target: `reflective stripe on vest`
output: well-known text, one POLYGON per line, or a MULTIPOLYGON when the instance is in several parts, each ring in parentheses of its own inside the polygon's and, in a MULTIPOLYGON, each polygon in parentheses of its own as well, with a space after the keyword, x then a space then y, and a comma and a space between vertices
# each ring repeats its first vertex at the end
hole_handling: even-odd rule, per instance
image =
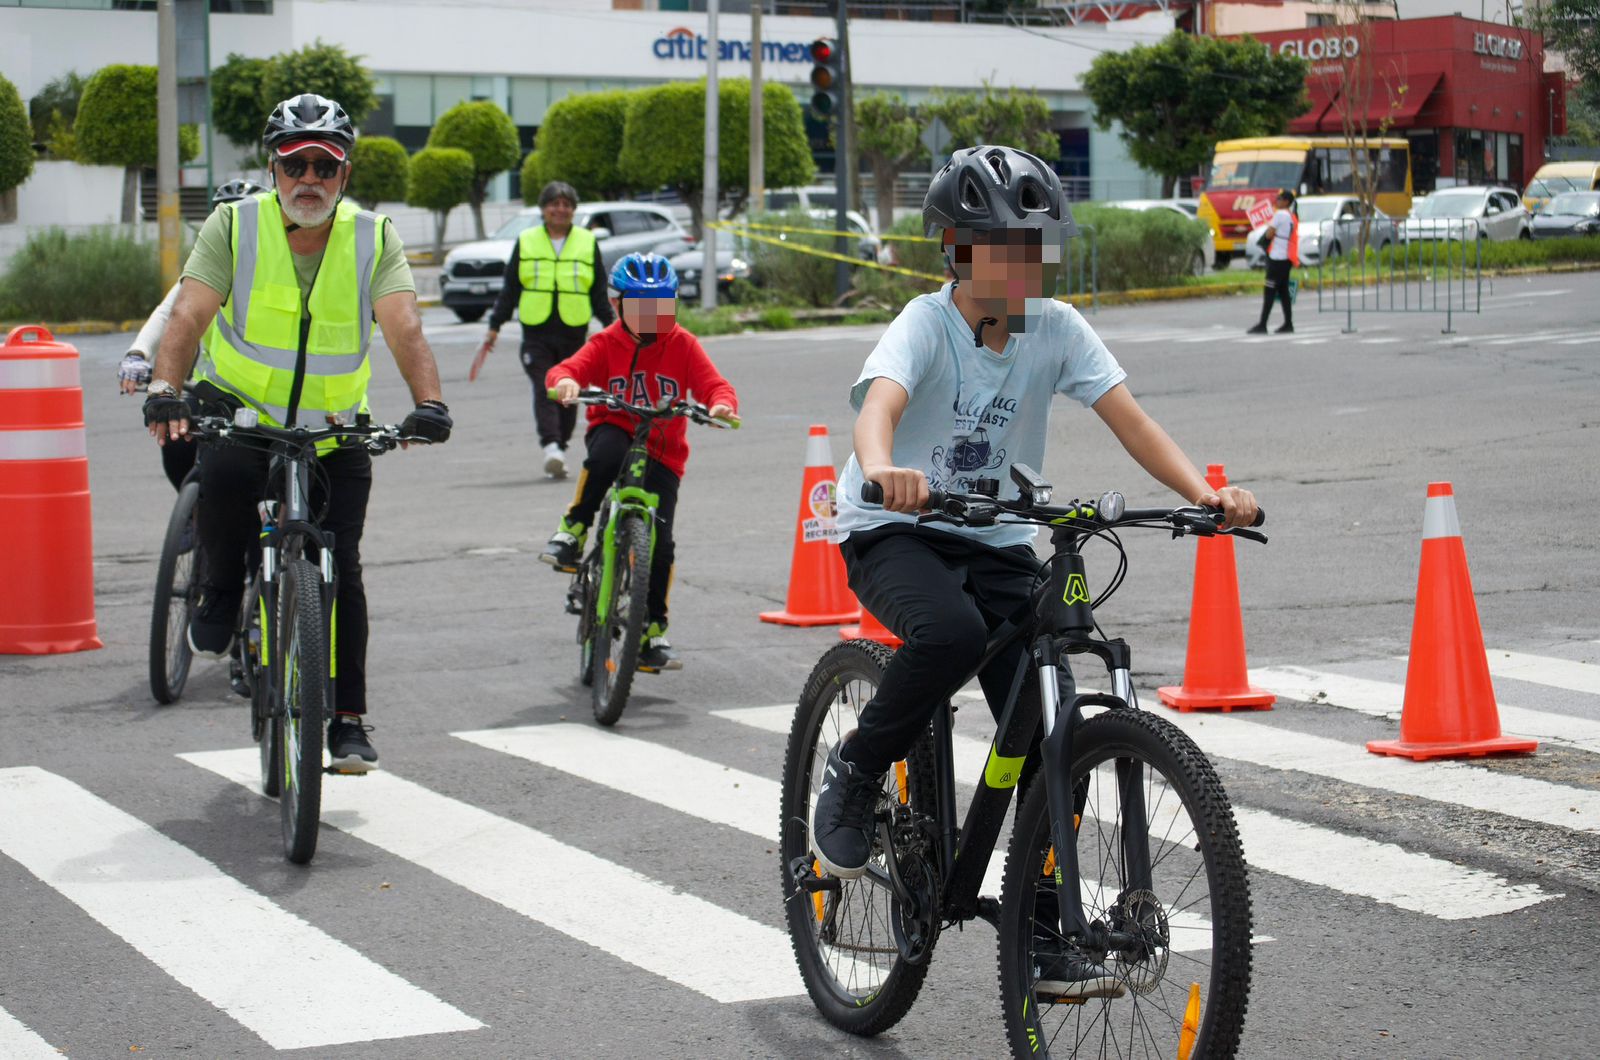
POLYGON ((558 311, 561 321, 571 327, 586 326, 592 315, 590 292, 594 282, 595 238, 587 228, 577 227, 570 229, 559 256, 543 224, 526 230, 519 236, 519 280, 523 286, 518 315, 522 325, 536 326, 548 320, 554 307, 558 311))
POLYGON ((217 313, 198 375, 229 391, 279 425, 285 423, 299 357, 299 330, 309 314, 304 375, 297 419, 317 423, 328 417, 346 421, 365 408, 373 318, 372 283, 382 248, 383 217, 341 202, 309 299, 304 306, 286 234, 280 224, 277 197, 271 192, 232 204, 234 273, 231 295, 217 313), (270 219, 263 225, 262 209, 271 210, 270 219))

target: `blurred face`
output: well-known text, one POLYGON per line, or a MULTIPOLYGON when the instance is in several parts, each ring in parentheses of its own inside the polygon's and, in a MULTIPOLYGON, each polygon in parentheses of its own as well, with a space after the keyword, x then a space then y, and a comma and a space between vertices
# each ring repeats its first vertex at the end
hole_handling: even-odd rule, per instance
POLYGON ((670 331, 675 324, 676 310, 676 299, 668 297, 662 298, 631 298, 620 299, 620 314, 625 325, 635 334, 642 338, 658 336, 670 331))
POLYGON ((571 201, 564 198, 555 198, 541 208, 543 222, 548 229, 560 232, 570 228, 575 210, 575 206, 571 201))
POLYGON ((1022 229, 986 233, 946 230, 945 242, 959 280, 969 294, 995 316, 1005 316, 1010 331, 1024 332, 1043 309, 1038 303, 1052 295, 1061 260, 1061 242, 1036 229, 1022 229))
POLYGON ((273 172, 281 207, 286 217, 300 228, 314 228, 324 223, 332 216, 348 175, 348 166, 320 148, 306 148, 286 157, 274 159, 273 172), (303 171, 297 176, 290 176, 290 171, 301 170, 303 164, 303 171))

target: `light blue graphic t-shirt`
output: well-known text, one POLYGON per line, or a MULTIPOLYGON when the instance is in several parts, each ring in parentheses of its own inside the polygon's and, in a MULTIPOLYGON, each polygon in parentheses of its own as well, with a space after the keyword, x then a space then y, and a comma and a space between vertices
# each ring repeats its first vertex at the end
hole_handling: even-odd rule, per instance
MULTIPOLYGON (((970 493, 978 478, 998 479, 1001 498, 1015 498, 1019 491, 1010 478, 1010 465, 1019 462, 1042 472, 1051 398, 1060 392, 1089 408, 1127 375, 1081 315, 1065 302, 1047 300, 1042 319, 1022 335, 1013 334, 1000 354, 974 344, 973 332, 951 300, 952 284, 911 301, 895 319, 868 358, 849 396, 858 411, 873 380, 886 377, 904 387, 911 397, 894 435, 892 460, 896 466, 922 469, 931 488, 970 493)), ((896 522, 915 523, 913 515, 889 512, 861 501, 862 471, 853 453, 839 479, 837 532, 839 536, 896 522)), ((1032 543, 1036 528, 1028 526, 957 527, 947 523, 931 523, 938 529, 962 534, 997 548, 1032 543)))

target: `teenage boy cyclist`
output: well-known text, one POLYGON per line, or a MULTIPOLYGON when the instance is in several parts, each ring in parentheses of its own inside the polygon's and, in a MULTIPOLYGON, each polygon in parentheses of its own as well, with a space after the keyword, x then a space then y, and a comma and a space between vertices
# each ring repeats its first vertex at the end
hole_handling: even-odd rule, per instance
MULTIPOLYGON (((872 853, 873 812, 889 765, 905 757, 938 705, 954 693, 981 656, 988 635, 1028 601, 1040 564, 1031 547, 1034 527, 1003 524, 989 527, 917 526, 914 513, 926 505, 930 488, 969 493, 979 478, 998 479, 1005 496, 1017 496, 1008 474, 1011 463, 1042 466, 1052 397, 1059 392, 1096 412, 1127 451, 1151 476, 1192 503, 1222 506, 1229 526, 1247 526, 1257 514, 1252 493, 1232 486, 1215 492, 1167 434, 1140 408, 1125 384, 1125 372, 1076 310, 1050 297, 1065 241, 1077 231, 1055 172, 1032 154, 1000 145, 960 150, 934 177, 922 212, 929 234, 941 236, 954 281, 909 303, 870 354, 849 396, 858 411, 853 454, 840 478, 838 523, 849 582, 862 604, 903 640, 857 724, 831 751, 811 823, 811 850, 827 873, 846 879, 862 876, 872 853), (885 496, 881 508, 860 500, 863 481, 879 483, 885 496)), ((1083 998, 1121 993, 1102 965, 1069 958, 1043 976, 1059 996, 1083 998)), ((978 675, 992 709, 1003 703, 1025 647, 1018 645, 978 675)))
MULTIPOLYGON (((545 381, 565 405, 574 404, 582 386, 602 387, 630 403, 660 406, 692 395, 707 405, 712 418, 735 417, 738 397, 693 335, 675 323, 678 278, 669 261, 657 255, 633 253, 618 261, 610 277, 618 319, 593 337, 574 355, 550 368, 545 381)), ((648 594, 648 622, 638 668, 651 672, 683 668, 667 639, 668 600, 674 556, 673 521, 680 482, 688 460, 687 422, 673 417, 651 432, 648 447, 651 463, 643 486, 659 496, 657 533, 648 594)), ((573 503, 539 559, 569 574, 576 569, 588 529, 608 490, 619 474, 637 426, 632 415, 596 405, 589 408, 585 459, 573 503)))

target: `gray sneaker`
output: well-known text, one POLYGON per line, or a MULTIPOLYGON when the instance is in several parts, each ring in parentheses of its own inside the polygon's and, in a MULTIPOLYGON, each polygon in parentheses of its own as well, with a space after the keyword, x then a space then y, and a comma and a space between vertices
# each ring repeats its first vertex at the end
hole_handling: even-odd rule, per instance
POLYGON ((329 724, 327 736, 327 744, 332 770, 337 773, 357 774, 365 773, 378 768, 378 755, 366 734, 372 728, 363 723, 360 716, 337 714, 329 724))
POLYGON ((830 875, 842 879, 854 879, 863 876, 872 853, 876 806, 882 794, 883 775, 868 774, 840 758, 842 741, 831 750, 825 765, 810 824, 811 850, 823 869, 830 875))

